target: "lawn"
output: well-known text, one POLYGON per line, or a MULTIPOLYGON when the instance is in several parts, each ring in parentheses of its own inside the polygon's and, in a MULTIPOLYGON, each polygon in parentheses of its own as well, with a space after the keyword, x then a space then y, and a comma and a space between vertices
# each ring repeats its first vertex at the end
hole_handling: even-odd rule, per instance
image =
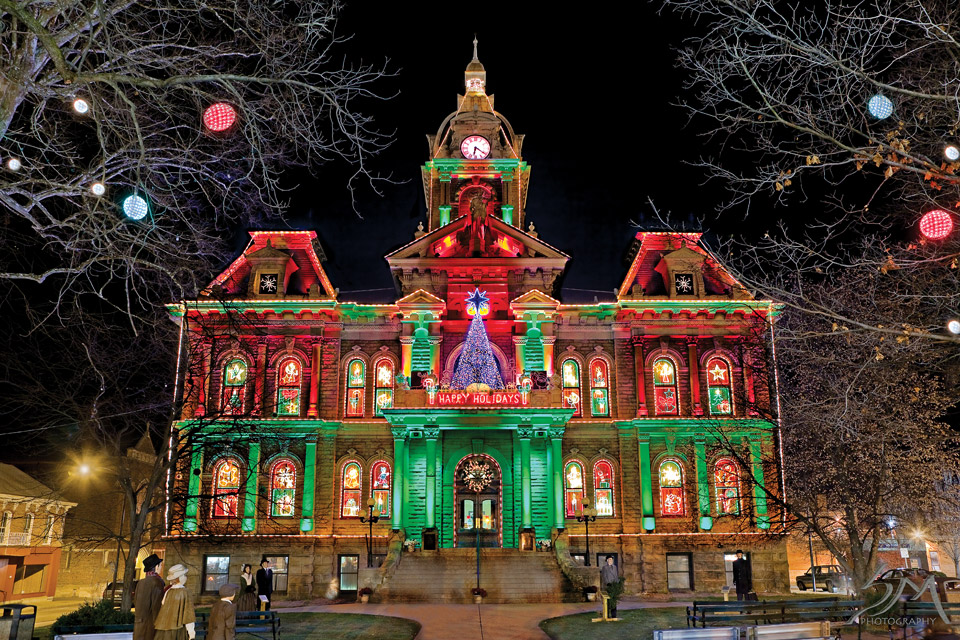
MULTIPOLYGON (((343 613, 281 613, 281 640, 412 640, 419 632, 421 624, 412 620, 393 617, 343 613)), ((36 628, 34 635, 40 640, 50 640, 52 626, 36 628)), ((254 636, 246 634, 238 634, 238 640, 256 640, 254 636)))
POLYGON ((552 618, 542 621, 539 626, 552 640, 581 640, 585 638, 592 640, 610 640, 626 638, 634 638, 638 640, 650 640, 654 629, 680 628, 686 626, 686 612, 684 607, 664 607, 627 610, 622 609, 617 613, 621 618, 620 622, 598 623, 591 622, 598 614, 594 612, 552 618))

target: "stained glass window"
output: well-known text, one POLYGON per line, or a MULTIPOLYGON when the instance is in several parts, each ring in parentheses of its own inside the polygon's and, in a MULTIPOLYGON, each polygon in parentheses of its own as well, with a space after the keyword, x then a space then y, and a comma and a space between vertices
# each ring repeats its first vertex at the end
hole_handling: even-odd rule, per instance
POLYGON ((563 362, 561 367, 562 385, 562 406, 565 408, 574 408, 574 416, 582 416, 582 408, 580 382, 580 368, 578 362, 573 359, 568 359, 563 362))
POLYGON ((234 458, 223 458, 216 463, 213 473, 213 495, 214 493, 212 516, 218 518, 237 517, 238 511, 238 500, 240 485, 240 469, 239 464, 234 458))
POLYGON ((608 364, 603 358, 596 358, 591 361, 589 369, 590 373, 591 401, 592 416, 610 416, 609 399, 608 364))
POLYGON ((564 468, 565 506, 566 517, 575 517, 581 515, 582 511, 582 505, 584 494, 584 488, 583 467, 578 461, 569 461, 564 468))
POLYGON ((731 372, 729 363, 722 358, 714 357, 707 362, 707 381, 709 400, 709 411, 711 415, 732 415, 731 372))
POLYGON ((735 461, 723 457, 715 462, 715 481, 718 515, 734 515, 740 513, 740 505, 739 468, 735 461))
POLYGON ((349 417, 362 417, 364 413, 365 369, 365 364, 363 360, 359 359, 352 359, 347 366, 347 382, 345 415, 349 417))
POLYGON ((362 471, 359 462, 351 461, 344 465, 342 473, 341 492, 342 497, 341 502, 341 517, 359 517, 361 514, 361 507, 362 497, 361 498, 362 471))
POLYGON ((391 468, 389 463, 383 460, 375 462, 371 469, 371 496, 374 501, 374 506, 379 512, 382 517, 389 517, 390 513, 391 497, 392 477, 391 468))
POLYGON ((393 406, 394 380, 394 366, 392 361, 385 357, 378 361, 374 367, 375 377, 375 409, 376 415, 382 415, 382 410, 393 406))
POLYGON ((661 516, 681 516, 685 515, 683 484, 683 473, 680 461, 669 459, 660 463, 659 470, 659 476, 661 511, 661 516))
POLYGON ((224 367, 222 381, 221 412, 224 416, 239 415, 244 412, 245 390, 248 374, 248 368, 246 362, 239 358, 233 358, 226 363, 224 367))
POLYGON ((301 397, 302 365, 298 359, 291 357, 281 360, 278 368, 278 377, 277 416, 300 416, 301 410, 301 397))
POLYGON ((614 491, 613 468, 612 464, 607 460, 598 460, 594 466, 594 506, 597 510, 597 516, 614 516, 614 491))
POLYGON ((653 365, 653 373, 655 408, 656 415, 678 415, 678 404, 677 372, 675 364, 668 358, 658 358, 653 365))
POLYGON ((280 459, 273 464, 270 475, 271 497, 271 515, 275 517, 293 517, 295 508, 296 468, 292 460, 286 459, 280 459))

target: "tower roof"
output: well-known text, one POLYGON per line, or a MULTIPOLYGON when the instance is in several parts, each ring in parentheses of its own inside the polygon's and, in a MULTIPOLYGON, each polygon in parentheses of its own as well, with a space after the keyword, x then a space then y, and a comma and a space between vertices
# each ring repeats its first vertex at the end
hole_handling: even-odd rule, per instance
POLYGON ((478 42, 476 36, 473 41, 474 49, 473 54, 473 58, 466 68, 465 73, 465 85, 467 94, 485 94, 486 76, 485 68, 479 60, 477 50, 478 42))

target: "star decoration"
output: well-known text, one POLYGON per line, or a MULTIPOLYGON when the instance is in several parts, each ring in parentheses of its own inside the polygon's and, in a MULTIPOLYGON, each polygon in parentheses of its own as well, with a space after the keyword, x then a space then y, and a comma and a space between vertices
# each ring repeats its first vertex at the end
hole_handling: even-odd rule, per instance
POLYGON ((722 383, 726 383, 726 369, 717 364, 710 372, 713 381, 718 381, 722 383))
POLYGON ((472 308, 475 311, 479 311, 484 306, 488 304, 489 300, 486 296, 486 292, 480 292, 479 288, 476 288, 466 299, 468 310, 472 308))

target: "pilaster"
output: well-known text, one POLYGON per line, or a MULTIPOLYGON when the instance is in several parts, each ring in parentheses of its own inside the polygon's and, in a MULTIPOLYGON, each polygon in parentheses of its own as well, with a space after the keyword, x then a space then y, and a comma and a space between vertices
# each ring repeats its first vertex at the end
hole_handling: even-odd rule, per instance
POLYGON ((699 526, 701 530, 710 530, 713 526, 713 520, 711 514, 711 504, 709 492, 709 471, 707 467, 705 438, 697 437, 694 442, 694 446, 696 463, 697 485, 697 490, 699 513, 699 526))
POLYGON ((251 438, 248 442, 247 474, 245 484, 242 529, 243 533, 252 533, 256 531, 257 489, 258 485, 261 441, 251 438))
POLYGON ((394 440, 394 482, 393 505, 391 520, 393 530, 397 531, 403 527, 403 505, 406 474, 405 466, 406 456, 406 427, 398 427, 391 429, 394 440))
MULTIPOLYGON (((315 437, 311 437, 306 440, 305 447, 304 474, 303 485, 304 489, 301 508, 300 532, 308 532, 314 529, 313 515, 316 485, 316 455, 317 441, 315 437)), ((315 343, 315 358, 319 358, 319 345, 315 343)))
POLYGON ((641 434, 638 436, 639 446, 639 461, 641 484, 641 496, 642 525, 645 531, 652 531, 656 528, 653 503, 650 451, 650 438, 648 434, 641 434))

